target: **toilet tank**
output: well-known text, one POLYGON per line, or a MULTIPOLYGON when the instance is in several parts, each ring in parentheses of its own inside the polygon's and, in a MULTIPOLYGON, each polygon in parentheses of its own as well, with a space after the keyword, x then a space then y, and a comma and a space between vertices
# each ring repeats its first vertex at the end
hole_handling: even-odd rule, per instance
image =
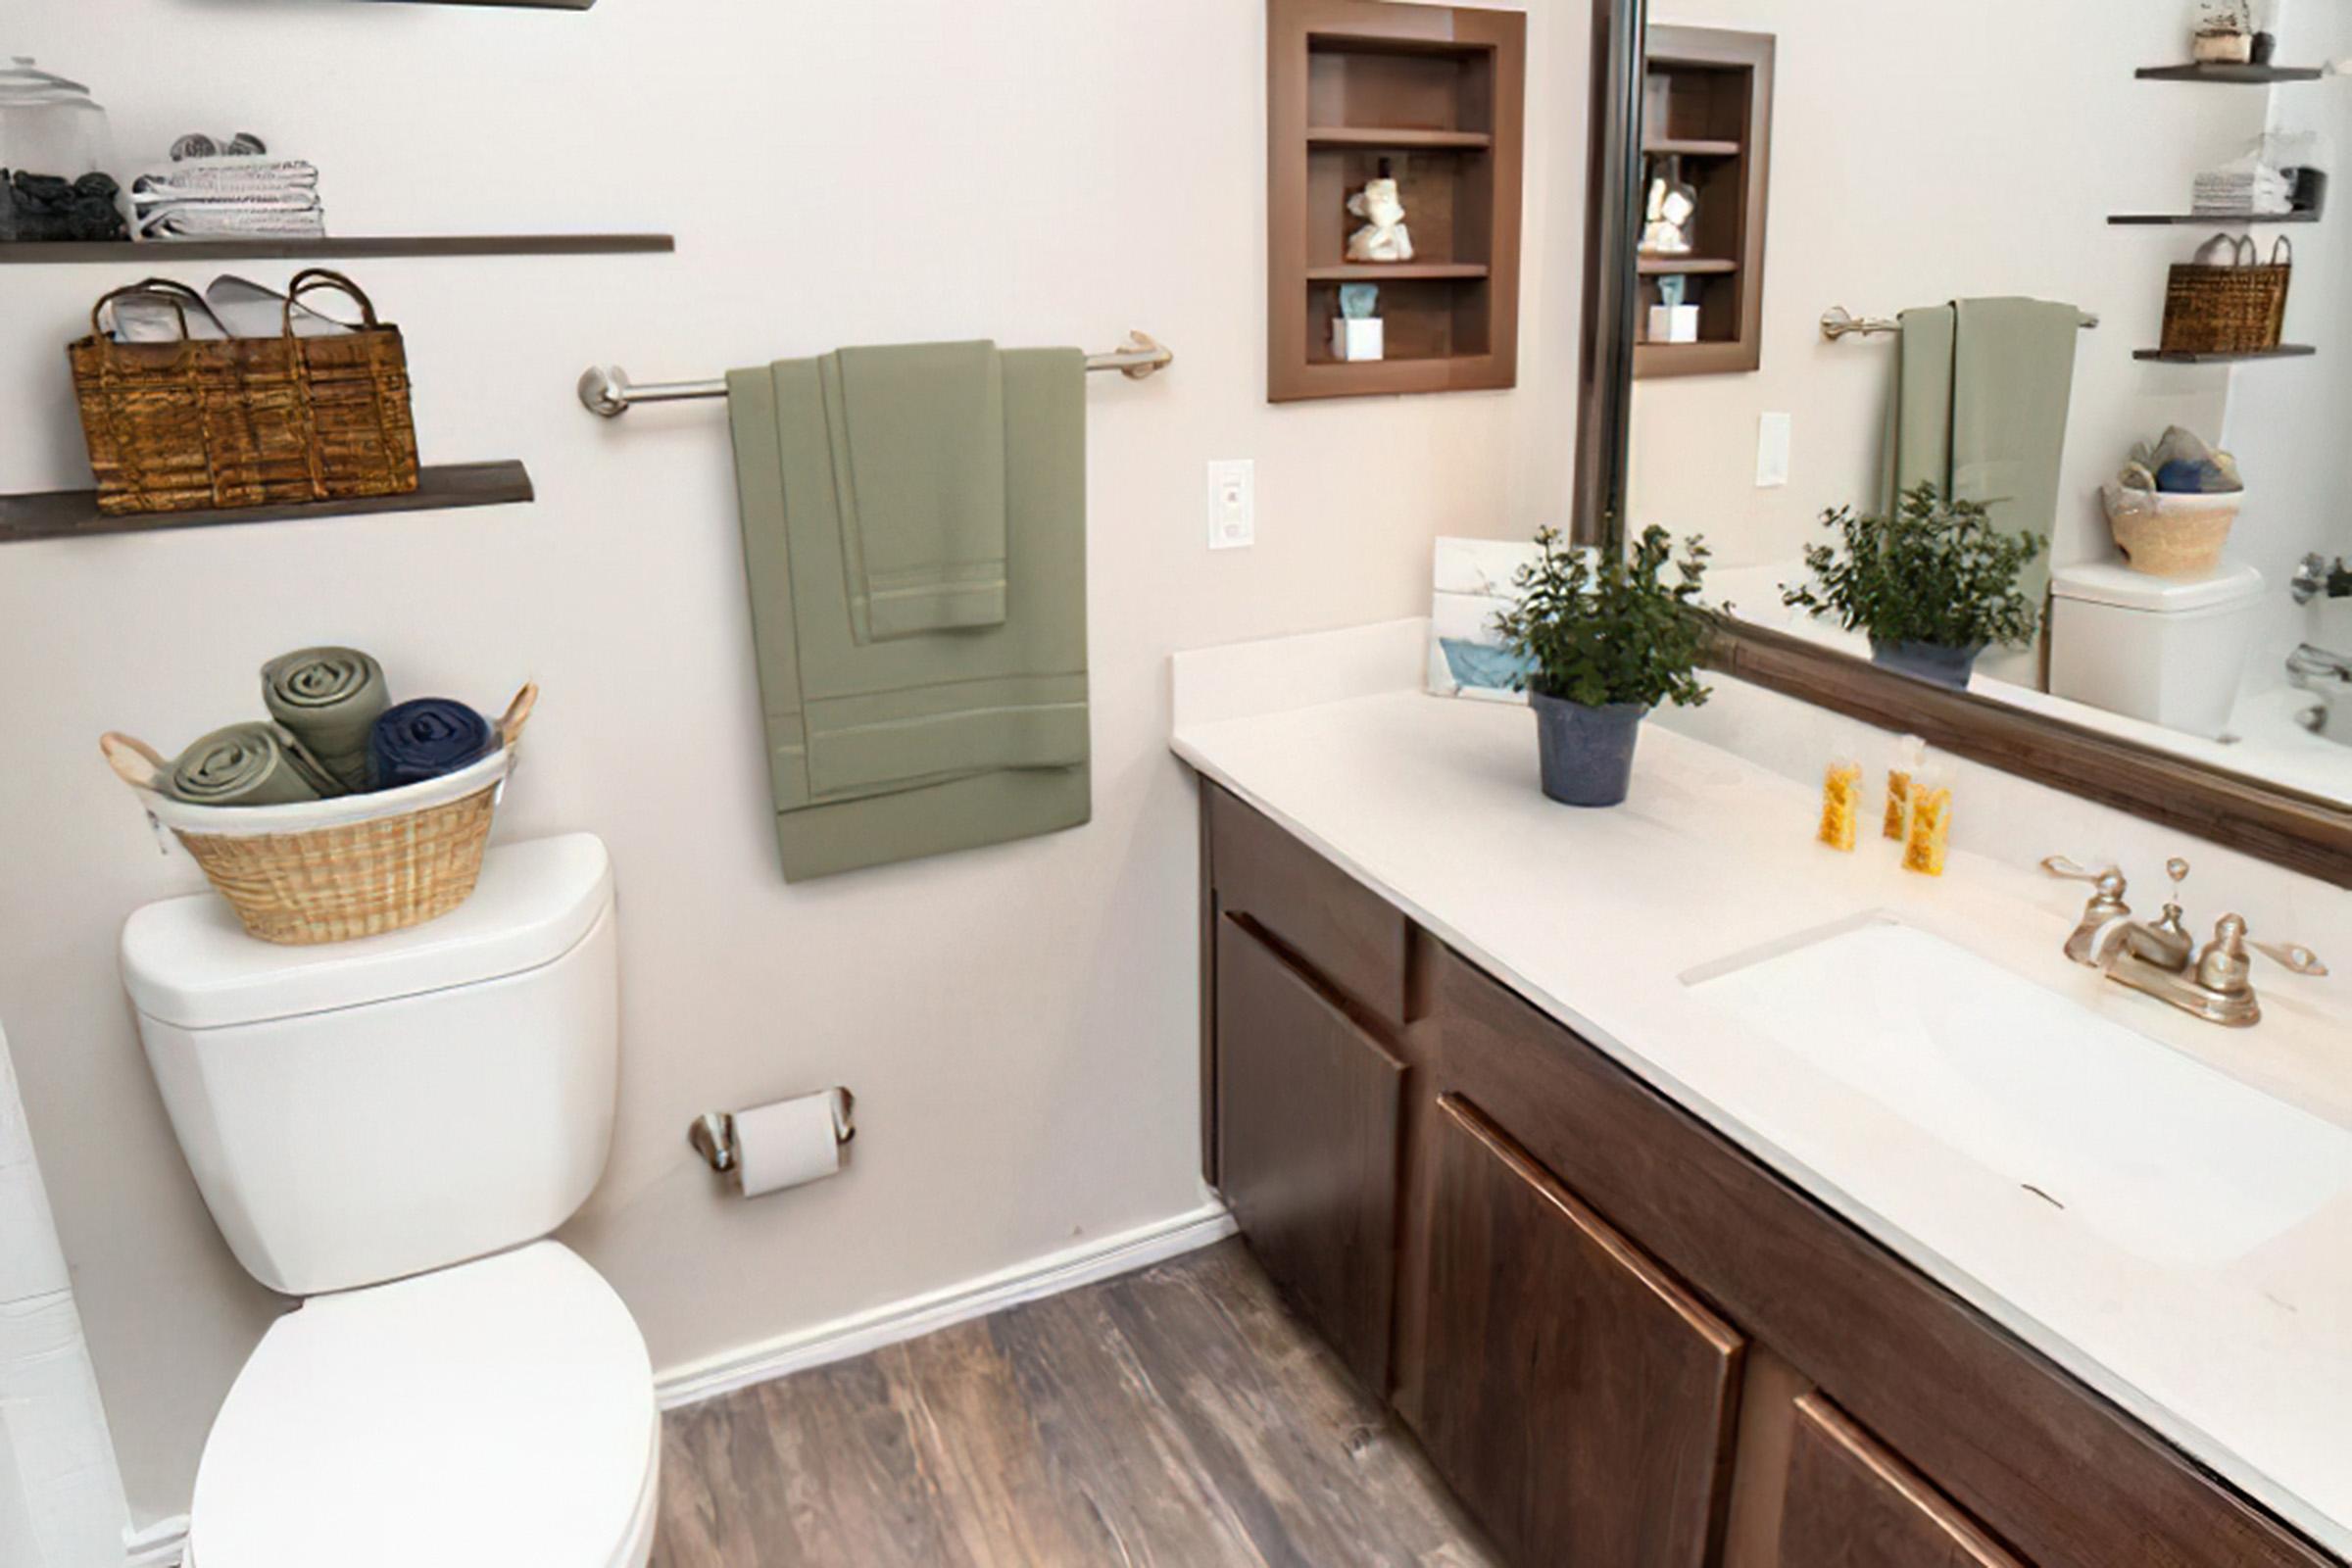
POLYGON ((413 929, 324 947, 277 947, 247 936, 226 904, 210 893, 143 906, 124 924, 121 962, 150 1062, 180 1145, 208 1206, 241 1264, 267 1287, 300 1297, 365 1286, 453 1264, 547 1236, 580 1207, 601 1175, 609 1152, 617 1083, 617 980, 612 872, 603 842, 585 833, 491 849, 474 896, 453 913, 413 929))

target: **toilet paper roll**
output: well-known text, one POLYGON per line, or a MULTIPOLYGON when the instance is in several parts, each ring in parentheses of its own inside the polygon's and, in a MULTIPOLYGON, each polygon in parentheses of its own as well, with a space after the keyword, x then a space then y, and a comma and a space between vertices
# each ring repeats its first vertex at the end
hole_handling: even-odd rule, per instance
POLYGON ((837 1174, 841 1166, 841 1145, 848 1123, 845 1092, 833 1089, 735 1113, 732 1118, 742 1192, 748 1197, 761 1196, 837 1174))

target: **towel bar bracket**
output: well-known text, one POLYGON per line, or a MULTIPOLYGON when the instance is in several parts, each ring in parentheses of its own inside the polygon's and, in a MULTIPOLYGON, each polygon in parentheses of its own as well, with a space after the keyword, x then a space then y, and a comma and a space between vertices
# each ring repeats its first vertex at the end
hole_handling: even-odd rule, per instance
MULTIPOLYGON (((576 383, 579 400, 588 411, 605 418, 616 418, 638 404, 725 398, 726 385, 723 379, 637 384, 617 366, 591 367, 576 383)), ((1174 354, 1148 333, 1132 330, 1116 350, 1088 357, 1086 368, 1090 372, 1116 371, 1133 380, 1144 380, 1174 364, 1174 354)))

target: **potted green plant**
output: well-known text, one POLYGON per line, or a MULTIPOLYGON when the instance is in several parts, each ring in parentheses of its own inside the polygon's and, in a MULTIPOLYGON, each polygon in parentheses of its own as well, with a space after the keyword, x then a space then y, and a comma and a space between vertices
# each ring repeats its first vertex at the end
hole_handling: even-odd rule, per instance
POLYGON ((1538 533, 1539 556, 1516 574, 1519 603, 1494 622, 1506 643, 1533 665, 1523 682, 1538 718, 1542 785, 1546 796, 1565 805, 1612 807, 1626 799, 1641 719, 1663 700, 1682 707, 1702 704, 1709 693, 1693 674, 1712 625, 1695 602, 1708 553, 1699 538, 1688 541, 1679 560, 1664 528, 1646 528, 1630 552, 1583 550, 1564 545, 1556 529, 1538 533), (1669 584, 1664 573, 1671 562, 1680 579, 1669 584))
POLYGON ((2031 532, 2005 533, 1992 526, 1984 504, 1945 500, 1934 484, 1924 483, 1902 493, 1890 515, 1857 514, 1848 507, 1824 512, 1823 524, 1838 534, 1838 543, 1808 548, 1804 561, 1814 580, 1800 586, 1782 585, 1784 603, 1869 636, 1874 662, 1895 671, 1964 690, 1977 659, 1987 646, 2022 647, 2032 644, 2040 624, 2040 606, 2018 585, 2023 570, 2044 548, 2044 540, 2031 532))

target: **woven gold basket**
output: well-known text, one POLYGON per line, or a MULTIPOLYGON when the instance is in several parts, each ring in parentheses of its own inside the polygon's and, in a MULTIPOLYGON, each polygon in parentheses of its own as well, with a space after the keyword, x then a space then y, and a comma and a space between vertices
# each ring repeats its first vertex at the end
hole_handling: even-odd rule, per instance
POLYGON ((190 805, 162 793, 170 765, 151 746, 116 732, 102 738, 101 748, 117 773, 139 792, 150 814, 172 831, 253 936, 279 945, 316 945, 344 941, 416 926, 453 911, 470 896, 478 878, 492 819, 537 694, 536 685, 526 685, 498 723, 502 744, 493 755, 446 777, 374 794, 289 806, 217 808, 190 805))

